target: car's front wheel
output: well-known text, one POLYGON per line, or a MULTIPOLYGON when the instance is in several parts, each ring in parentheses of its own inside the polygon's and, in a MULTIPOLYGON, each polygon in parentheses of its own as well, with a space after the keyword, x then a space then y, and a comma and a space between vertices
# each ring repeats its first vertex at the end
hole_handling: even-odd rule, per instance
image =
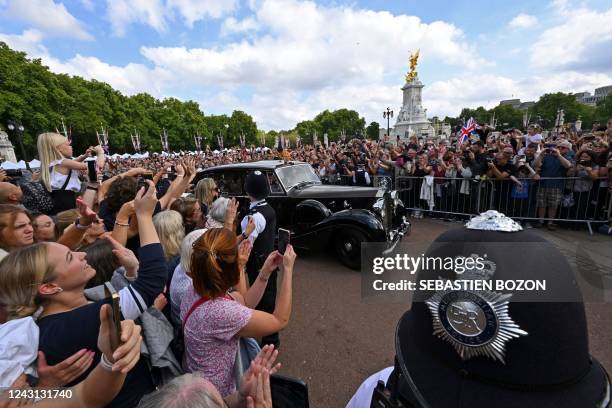
POLYGON ((335 236, 334 242, 336 253, 342 264, 352 269, 360 270, 361 262, 361 243, 367 242, 367 237, 362 231, 355 229, 348 229, 342 230, 335 236))

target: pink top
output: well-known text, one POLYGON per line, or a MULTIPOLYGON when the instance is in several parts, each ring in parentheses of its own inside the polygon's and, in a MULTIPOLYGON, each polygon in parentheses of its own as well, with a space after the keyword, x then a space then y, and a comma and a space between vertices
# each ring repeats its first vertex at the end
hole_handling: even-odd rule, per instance
MULTIPOLYGON (((251 317, 252 310, 235 301, 222 298, 217 298, 204 303, 192 312, 184 328, 184 336, 185 350, 183 368, 188 372, 199 372, 214 385, 223 397, 230 394, 236 389, 233 378, 233 367, 239 344, 238 332, 247 324, 251 317)), ((182 299, 180 316, 182 322, 191 307, 200 297, 193 288, 189 288, 182 299)))

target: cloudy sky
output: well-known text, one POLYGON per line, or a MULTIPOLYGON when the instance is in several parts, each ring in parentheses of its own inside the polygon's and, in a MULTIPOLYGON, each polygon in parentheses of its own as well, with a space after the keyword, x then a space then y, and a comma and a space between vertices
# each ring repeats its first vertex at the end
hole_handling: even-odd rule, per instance
POLYGON ((532 100, 546 92, 578 92, 612 84, 612 5, 610 0, 575 1, 567 0, 542 1, 438 0, 421 1, 359 0, 349 1, 241 0, 0 0, 0 41, 40 59, 53 70, 107 82, 127 95, 145 91, 159 98, 170 96, 198 101, 205 114, 231 113, 236 108, 252 114, 261 129, 287 129, 323 110, 346 107, 359 111, 369 121, 383 122, 382 111, 388 106, 397 111, 401 102, 401 90, 410 52, 420 48, 419 77, 425 85, 423 99, 429 115, 456 116, 462 107, 494 106, 502 99, 532 100))

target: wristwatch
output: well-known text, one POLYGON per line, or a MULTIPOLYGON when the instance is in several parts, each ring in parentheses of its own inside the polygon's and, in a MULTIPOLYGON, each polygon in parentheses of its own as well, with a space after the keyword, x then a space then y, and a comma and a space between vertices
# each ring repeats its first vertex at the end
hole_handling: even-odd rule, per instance
POLYGON ((244 240, 248 239, 248 234, 247 236, 245 232, 242 232, 241 235, 243 239, 244 240))

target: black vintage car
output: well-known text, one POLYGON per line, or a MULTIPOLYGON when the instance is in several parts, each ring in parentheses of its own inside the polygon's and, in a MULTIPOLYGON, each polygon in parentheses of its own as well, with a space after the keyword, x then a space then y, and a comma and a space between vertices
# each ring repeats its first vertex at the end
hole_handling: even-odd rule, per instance
POLYGON ((313 250, 333 248, 341 262, 350 268, 359 269, 361 261, 361 242, 386 242, 389 252, 410 230, 410 224, 406 218, 403 204, 394 191, 387 191, 381 188, 331 185, 323 185, 312 167, 308 163, 275 160, 223 165, 206 169, 198 174, 194 183, 208 176, 215 180, 220 191, 230 197, 240 199, 242 211, 247 209, 248 199, 244 191, 244 183, 246 174, 257 169, 268 176, 270 191, 267 201, 276 210, 278 227, 291 230, 291 242, 294 247, 313 250))

